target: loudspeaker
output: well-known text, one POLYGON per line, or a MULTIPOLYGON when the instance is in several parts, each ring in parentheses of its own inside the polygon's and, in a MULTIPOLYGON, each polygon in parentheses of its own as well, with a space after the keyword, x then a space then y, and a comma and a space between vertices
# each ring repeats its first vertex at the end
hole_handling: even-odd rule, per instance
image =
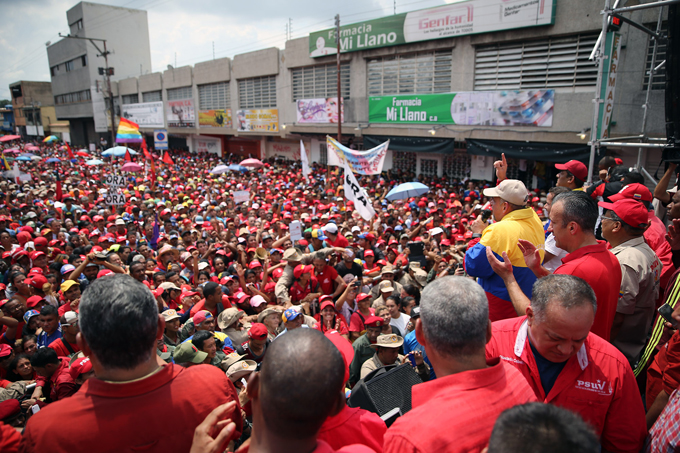
POLYGON ((668 13, 668 38, 666 48, 665 81, 665 117, 666 125, 667 145, 662 154, 662 159, 666 161, 680 163, 680 19, 677 5, 670 5, 668 13))
POLYGON ((383 367, 375 370, 358 382, 352 390, 348 403, 349 407, 359 407, 382 416, 398 407, 403 415, 411 410, 411 388, 415 385, 422 383, 421 379, 409 364, 402 364, 383 367))

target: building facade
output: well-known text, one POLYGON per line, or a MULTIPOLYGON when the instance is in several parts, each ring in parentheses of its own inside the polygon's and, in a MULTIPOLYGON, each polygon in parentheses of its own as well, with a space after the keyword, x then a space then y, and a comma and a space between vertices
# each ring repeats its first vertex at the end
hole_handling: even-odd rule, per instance
POLYGON ((10 91, 12 99, 12 108, 14 115, 14 133, 23 137, 28 140, 37 139, 50 134, 50 124, 56 121, 56 115, 54 105, 54 100, 50 82, 19 81, 14 83, 10 84, 10 91))
MULTIPOLYGON (((103 71, 105 60, 101 54, 104 48, 102 40, 106 40, 109 67, 113 69, 112 81, 151 73, 151 62, 147 15, 145 11, 85 2, 81 2, 66 12, 71 37, 91 38, 95 40, 65 38, 48 46, 47 51, 57 120, 70 122, 70 138, 73 144, 81 146, 99 142, 102 137, 110 141, 110 117, 107 112, 108 89, 103 71)), ((115 114, 119 116, 117 85, 112 82, 115 114)))

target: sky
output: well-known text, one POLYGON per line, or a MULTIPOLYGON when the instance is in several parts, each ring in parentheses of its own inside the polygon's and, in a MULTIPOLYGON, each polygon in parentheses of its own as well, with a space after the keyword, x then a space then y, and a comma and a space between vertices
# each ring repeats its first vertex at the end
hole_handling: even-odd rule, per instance
MULTIPOLYGON (((214 41, 214 52, 216 59, 274 46, 284 48, 286 38, 286 24, 291 20, 291 37, 295 39, 333 26, 335 14, 340 14, 342 24, 392 15, 396 4, 396 12, 401 13, 458 1, 454 0, 260 0, 253 1, 232 0, 110 0, 90 2, 146 10, 148 14, 152 66, 154 73, 166 69, 168 64, 178 67, 212 59, 214 41)), ((66 11, 79 3, 74 0, 0 0, 3 22, 0 38, 0 99, 10 99, 9 84, 21 80, 50 81, 46 42, 54 43, 59 40, 58 33, 69 34, 66 11)))

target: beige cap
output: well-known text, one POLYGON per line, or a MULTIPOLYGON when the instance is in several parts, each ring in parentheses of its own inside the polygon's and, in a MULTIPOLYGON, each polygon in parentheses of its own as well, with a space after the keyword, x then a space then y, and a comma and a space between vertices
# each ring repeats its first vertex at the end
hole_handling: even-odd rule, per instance
POLYGON ((226 373, 227 377, 233 382, 239 380, 257 369, 257 363, 252 360, 243 360, 235 363, 231 365, 228 369, 226 373))
POLYGON ((233 352, 229 354, 228 354, 225 359, 222 360, 221 365, 222 369, 226 371, 232 365, 242 359, 245 355, 238 354, 237 352, 233 352))
POLYGON ((395 289, 391 286, 383 286, 385 287, 381 287, 380 290, 382 292, 393 292, 394 290, 395 289))
POLYGON ((175 319, 180 319, 180 315, 173 309, 169 309, 162 312, 165 322, 168 322, 175 319))
POLYGON ((181 291, 181 288, 177 287, 174 283, 170 282, 164 282, 159 285, 159 288, 161 288, 164 290, 174 290, 181 291))
POLYGON ((377 337, 377 340, 375 344, 370 344, 370 347, 375 348, 379 347, 398 348, 402 346, 404 342, 403 338, 401 336, 394 334, 382 334, 377 337))
POLYGON ((483 194, 489 197, 499 197, 504 200, 515 205, 524 206, 528 196, 528 192, 525 185, 521 181, 506 179, 501 182, 497 187, 484 189, 483 194))
POLYGON ((291 247, 285 251, 282 258, 287 261, 301 261, 302 259, 302 254, 296 249, 291 247))
POLYGON ((219 314, 217 319, 218 327, 222 330, 226 329, 232 325, 239 319, 245 316, 245 312, 233 307, 224 310, 219 314))
POLYGON ((427 283, 427 272, 422 269, 415 269, 414 274, 416 281, 420 286, 424 287, 427 283))
POLYGON ((264 310, 260 313, 259 313, 257 318, 257 322, 262 323, 263 323, 264 320, 268 315, 276 313, 277 315, 281 313, 281 311, 276 309, 277 308, 269 307, 264 310))

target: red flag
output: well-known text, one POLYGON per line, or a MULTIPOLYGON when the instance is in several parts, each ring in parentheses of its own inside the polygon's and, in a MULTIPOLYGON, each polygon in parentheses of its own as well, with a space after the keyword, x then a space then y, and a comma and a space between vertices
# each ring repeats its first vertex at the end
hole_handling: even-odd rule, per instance
POLYGON ((174 165, 174 163, 169 155, 170 154, 166 151, 164 154, 163 158, 163 162, 170 165, 174 165))
POLYGON ((152 155, 149 153, 145 140, 143 140, 142 139, 141 148, 143 151, 145 158, 145 159, 152 160, 153 160, 152 155))
POLYGON ((132 159, 128 148, 126 148, 125 159, 126 162, 132 162, 132 159))
MULTIPOLYGON (((55 193, 57 201, 61 201, 63 197, 62 187, 61 185, 61 181, 59 177, 59 171, 57 168, 56 177, 56 189, 55 193)), ((69 150, 70 152, 70 148, 68 148, 69 150)))
POLYGON ((150 162, 151 167, 150 174, 151 187, 152 189, 156 181, 155 164, 153 159, 151 159, 150 162))
POLYGON ((65 143, 65 145, 67 149, 69 157, 69 160, 71 160, 75 159, 75 157, 68 143, 65 143))

